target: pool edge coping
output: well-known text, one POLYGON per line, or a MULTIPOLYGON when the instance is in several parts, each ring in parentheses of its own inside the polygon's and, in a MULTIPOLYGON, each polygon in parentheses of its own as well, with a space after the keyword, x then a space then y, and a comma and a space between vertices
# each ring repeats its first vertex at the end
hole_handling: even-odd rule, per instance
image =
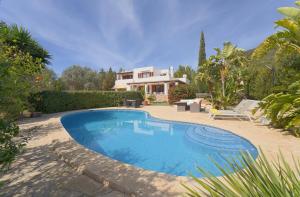
MULTIPOLYGON (((55 144, 58 140, 53 140, 53 152, 61 159, 66 163, 72 167, 77 171, 87 176, 96 181, 101 183, 108 184, 113 188, 119 191, 132 196, 172 196, 177 195, 181 196, 182 193, 186 191, 182 185, 183 184, 191 184, 195 182, 191 177, 185 176, 178 176, 150 170, 146 170, 138 167, 115 160, 102 154, 89 149, 78 143, 69 133, 62 124, 61 119, 62 117, 76 113, 92 111, 99 110, 121 110, 142 111, 146 113, 155 118, 149 112, 139 109, 109 108, 92 108, 90 109, 86 109, 69 111, 65 112, 58 112, 57 122, 59 125, 58 129, 62 129, 69 137, 69 142, 73 143, 74 148, 80 149, 81 152, 90 153, 93 158, 97 158, 99 161, 104 159, 107 162, 112 162, 116 165, 118 165, 122 168, 126 168, 139 173, 142 172, 145 174, 151 174, 151 176, 157 177, 156 182, 160 184, 155 184, 157 188, 154 190, 145 192, 143 188, 142 190, 132 189, 128 189, 132 184, 136 184, 138 182, 134 182, 128 183, 126 181, 127 186, 122 183, 118 183, 117 181, 111 180, 111 177, 107 178, 107 175, 101 175, 101 173, 94 172, 95 166, 91 168, 90 164, 85 164, 74 160, 68 157, 64 150, 58 150, 55 144), (160 188, 160 185, 162 185, 171 189, 171 191, 165 190, 164 188, 160 188)), ((148 187, 149 183, 145 183, 144 188, 148 187)), ((97 167, 102 168, 103 166, 99 164, 97 167)), ((173 121, 171 120, 166 120, 167 121, 173 121)))
MULTIPOLYGON (((175 187, 181 186, 178 192, 182 192, 187 191, 183 188, 182 184, 191 184, 195 182, 191 177, 187 176, 178 176, 150 170, 146 170, 139 167, 121 162, 113 159, 102 154, 89 149, 78 143, 69 133, 62 124, 61 119, 62 117, 76 113, 92 111, 105 110, 116 110, 141 111, 149 115, 153 118, 165 121, 177 122, 182 123, 200 125, 212 127, 221 129, 225 131, 233 134, 245 140, 251 144, 256 149, 258 153, 256 159, 260 156, 259 149, 250 140, 231 131, 218 127, 207 124, 192 122, 174 120, 161 118, 154 115, 150 112, 140 108, 136 109, 112 107, 113 108, 95 108, 78 110, 63 112, 59 113, 58 121, 60 126, 69 137, 70 142, 71 141, 78 147, 83 151, 91 153, 96 157, 100 155, 100 156, 104 157, 107 161, 111 161, 118 165, 128 168, 129 167, 137 171, 142 171, 146 173, 151 173, 156 175, 154 176, 160 177, 161 182, 164 178, 167 183, 171 183, 168 180, 169 178, 174 179, 171 184, 175 187)), ((88 166, 82 165, 75 166, 75 169, 80 171, 94 180, 100 182, 105 182, 111 185, 115 189, 124 193, 135 196, 146 195, 141 193, 141 191, 136 192, 126 188, 128 187, 110 180, 105 176, 100 175, 94 172, 88 166)), ((63 153, 60 153, 54 150, 59 157, 63 158, 63 153)), ((215 176, 218 178, 222 178, 224 176, 215 176)), ((155 188, 158 190, 152 192, 159 192, 159 188, 155 188)), ((165 190, 164 193, 159 195, 167 194, 165 190)), ((97 167, 101 168, 102 166, 100 165, 97 167)), ((74 164, 68 163, 72 166, 74 164)), ((206 179, 204 177, 199 179, 206 179)), ((134 184, 133 182, 129 185, 134 184)), ((147 187, 147 184, 144 186, 147 187)), ((148 195, 150 193, 146 193, 148 195)), ((177 191, 177 189, 174 190, 177 191)))

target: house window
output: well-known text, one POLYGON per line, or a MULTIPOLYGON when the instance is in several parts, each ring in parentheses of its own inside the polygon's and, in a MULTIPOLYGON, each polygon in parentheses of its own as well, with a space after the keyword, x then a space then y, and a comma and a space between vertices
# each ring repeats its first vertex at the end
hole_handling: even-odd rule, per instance
POLYGON ((133 74, 131 73, 118 73, 117 76, 117 80, 134 79, 133 78, 133 74))
POLYGON ((145 78, 152 77, 153 76, 153 72, 141 72, 143 73, 138 73, 138 78, 145 78))
POLYGON ((152 91, 156 93, 160 93, 164 92, 164 85, 153 85, 152 87, 152 91))
POLYGON ((133 75, 123 75, 122 79, 132 79, 133 77, 133 75))

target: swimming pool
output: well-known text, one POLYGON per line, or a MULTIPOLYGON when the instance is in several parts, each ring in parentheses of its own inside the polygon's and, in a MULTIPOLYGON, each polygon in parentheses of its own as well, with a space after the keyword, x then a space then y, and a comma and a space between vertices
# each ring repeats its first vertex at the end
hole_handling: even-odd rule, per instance
POLYGON ((148 113, 143 111, 133 110, 88 110, 90 111, 79 112, 66 115, 61 118, 62 124, 75 141, 91 150, 95 151, 113 159, 145 169, 180 176, 186 176, 191 173, 199 177, 201 177, 196 168, 198 166, 210 171, 213 175, 218 176, 223 175, 214 165, 211 161, 212 159, 222 166, 226 166, 225 158, 237 159, 241 151, 248 151, 252 156, 256 158, 258 154, 257 150, 249 141, 226 130, 205 125, 163 120, 153 117, 148 113))

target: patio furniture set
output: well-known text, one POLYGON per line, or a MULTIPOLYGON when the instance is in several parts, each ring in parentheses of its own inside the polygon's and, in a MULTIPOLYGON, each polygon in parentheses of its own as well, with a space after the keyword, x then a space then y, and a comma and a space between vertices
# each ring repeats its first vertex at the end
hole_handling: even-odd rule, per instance
MULTIPOLYGON (((209 113, 209 117, 213 119, 232 119, 247 120, 251 121, 253 120, 252 115, 252 110, 256 107, 258 106, 259 101, 255 100, 244 99, 236 106, 231 110, 218 110, 213 108, 209 105, 203 104, 205 100, 202 98, 197 98, 195 99, 183 99, 178 102, 173 103, 177 106, 177 111, 180 112, 189 111, 192 113, 196 113, 204 111, 209 113)), ((124 106, 137 108, 141 106, 142 102, 140 100, 130 99, 126 99, 128 100, 124 100, 124 106)))
POLYGON ((178 112, 185 111, 189 111, 194 113, 199 112, 201 111, 201 107, 202 99, 200 98, 196 98, 198 99, 183 99, 178 102, 173 103, 177 106, 177 110, 178 112))
POLYGON ((127 99, 125 100, 124 101, 124 106, 129 107, 139 108, 141 104, 141 101, 140 100, 132 99, 127 99))
POLYGON ((218 110, 211 107, 213 106, 207 105, 200 105, 203 103, 204 99, 190 99, 188 100, 180 100, 179 102, 175 102, 176 107, 177 105, 177 110, 178 112, 189 111, 193 113, 198 112, 204 111, 209 113, 209 117, 213 119, 232 119, 247 120, 251 121, 253 120, 252 115, 252 110, 256 107, 258 106, 259 101, 255 100, 244 99, 235 107, 231 110, 218 110))

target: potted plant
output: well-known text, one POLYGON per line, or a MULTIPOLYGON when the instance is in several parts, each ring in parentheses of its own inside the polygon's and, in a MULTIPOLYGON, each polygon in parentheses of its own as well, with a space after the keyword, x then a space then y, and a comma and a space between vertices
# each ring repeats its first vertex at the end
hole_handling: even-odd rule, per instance
POLYGON ((152 94, 147 97, 149 98, 147 98, 150 103, 150 104, 156 100, 156 99, 155 95, 152 94))
POLYGON ((149 102, 146 97, 145 90, 143 89, 141 89, 140 92, 142 96, 143 100, 143 104, 144 106, 149 105, 149 102))
POLYGON ((149 102, 146 98, 143 102, 144 107, 145 106, 149 105, 149 102))

